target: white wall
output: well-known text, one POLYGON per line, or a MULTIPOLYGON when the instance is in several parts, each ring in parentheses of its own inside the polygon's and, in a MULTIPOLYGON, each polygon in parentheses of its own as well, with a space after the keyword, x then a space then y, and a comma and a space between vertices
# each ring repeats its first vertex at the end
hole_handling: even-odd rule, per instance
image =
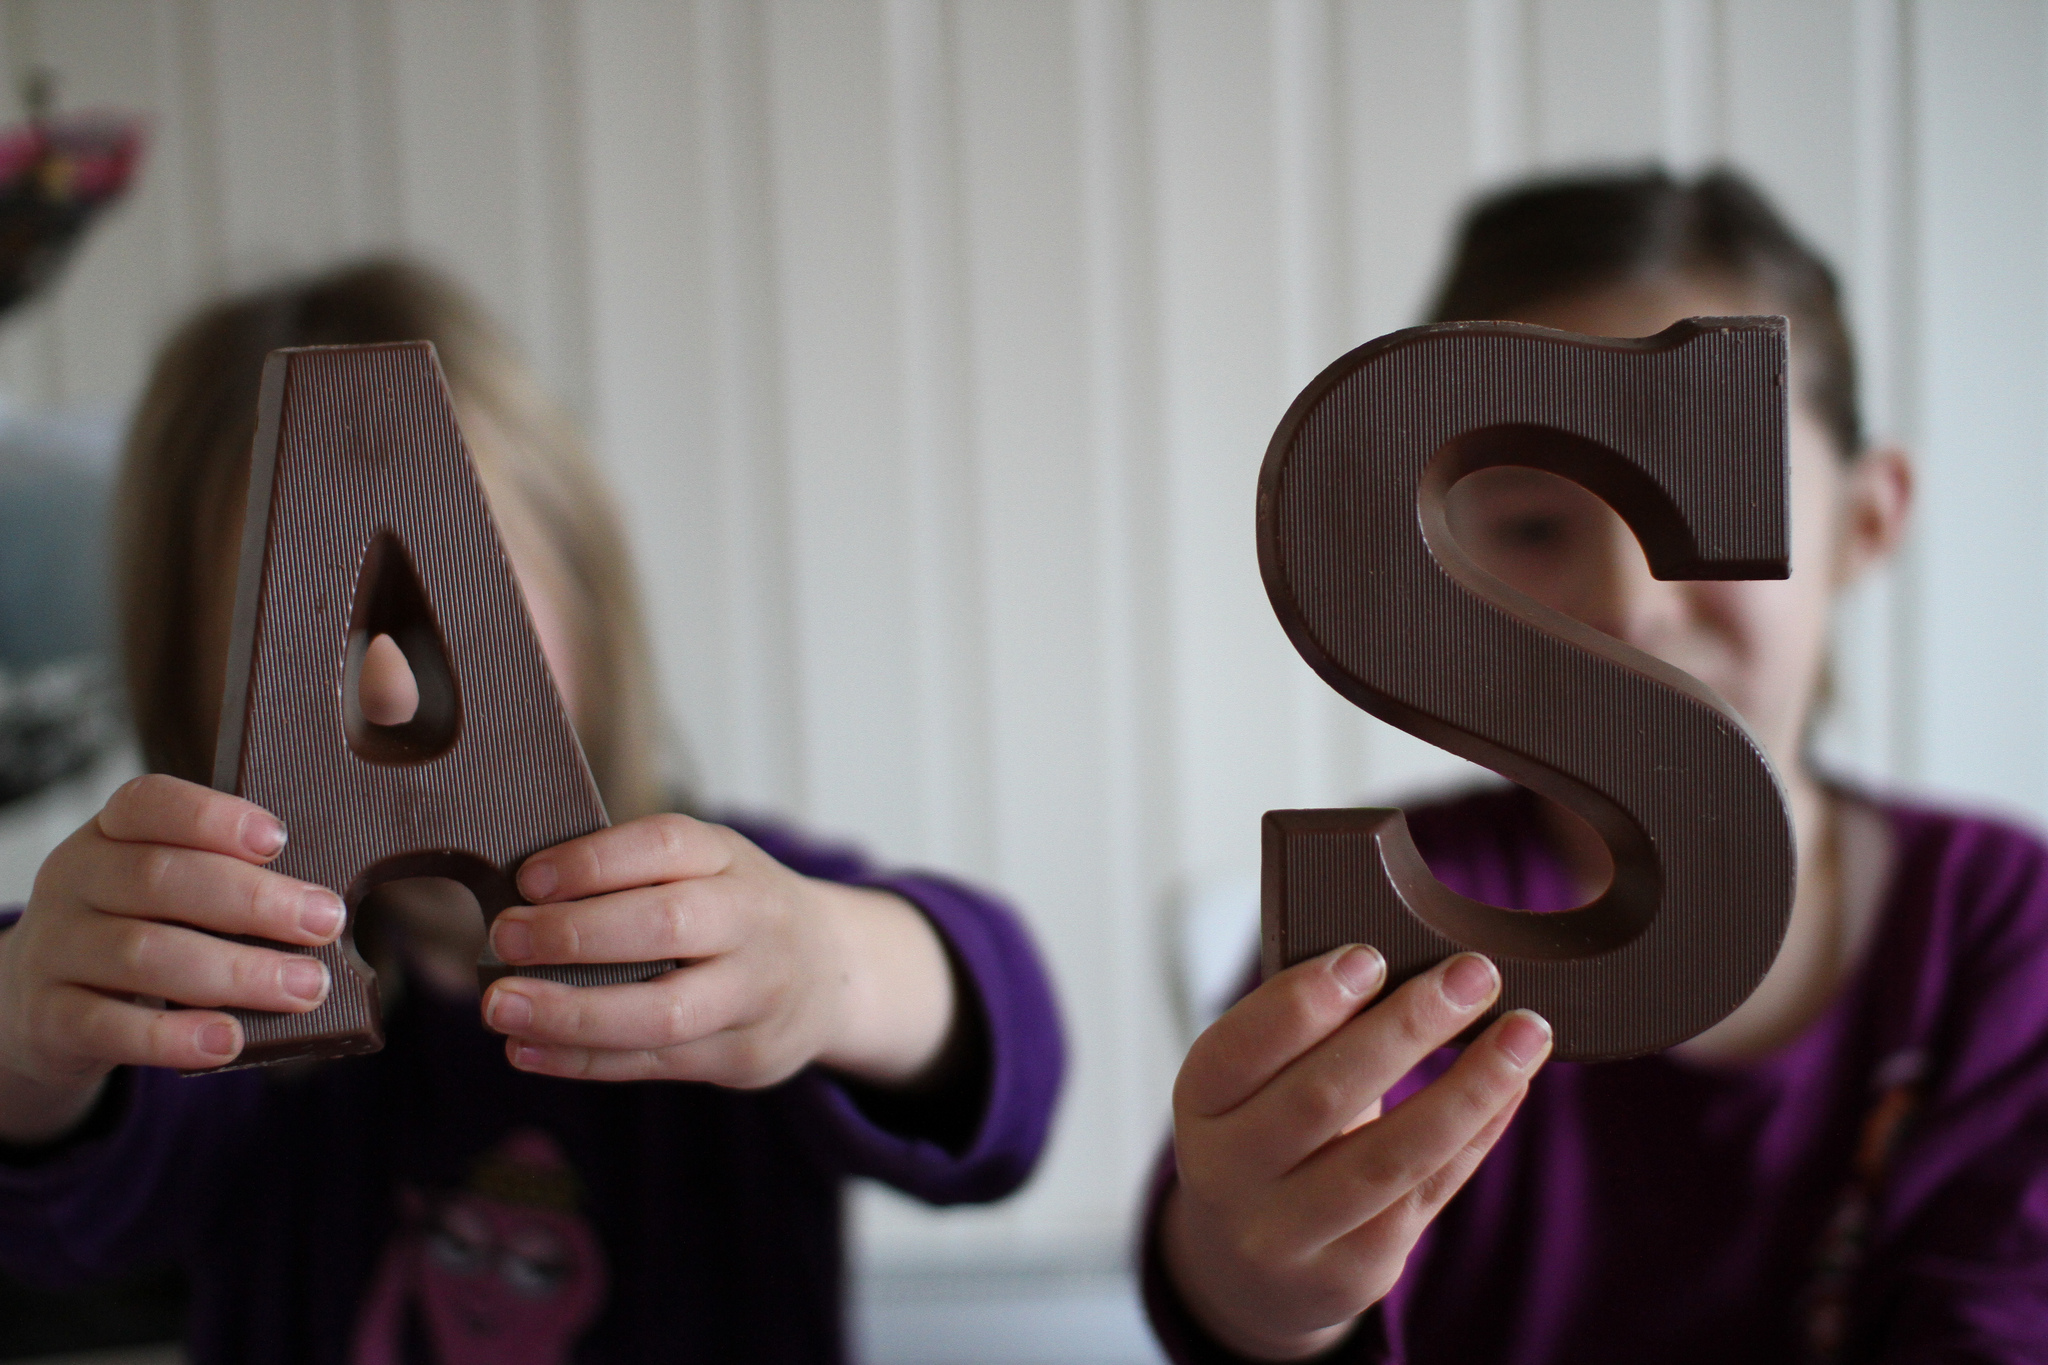
POLYGON ((1253 475, 1292 391, 1341 349, 1413 319, 1455 205, 1475 186, 1534 167, 1662 156, 1686 167, 1727 155, 1756 172, 1846 272, 1864 342, 1875 426, 1913 439, 1925 458, 1925 519, 1901 572, 1858 598, 1845 633, 1838 749, 1870 773, 1928 781, 2048 812, 2048 579, 2037 550, 2048 494, 2040 448, 2048 383, 2048 9, 2024 0, 873 0, 432 0, 9 0, 0 59, 54 64, 68 105, 105 102, 151 111, 155 143, 140 194, 88 249, 53 305, 0 339, 0 390, 57 406, 127 397, 165 323, 206 290, 376 246, 403 245, 453 268, 517 329, 550 382, 590 423, 622 487, 659 629, 661 673, 717 799, 784 810, 899 858, 958 868, 1014 892, 1052 958, 1072 1024, 1077 1064, 1050 1163, 1028 1195, 998 1210, 922 1218, 878 1198, 863 1205, 869 1244, 883 1261, 1117 1256, 1180 1048, 1166 976, 1169 909, 1189 892, 1255 868, 1261 810, 1339 801, 1446 770, 1440 758, 1348 710, 1292 656, 1262 596, 1251 541, 1253 475))

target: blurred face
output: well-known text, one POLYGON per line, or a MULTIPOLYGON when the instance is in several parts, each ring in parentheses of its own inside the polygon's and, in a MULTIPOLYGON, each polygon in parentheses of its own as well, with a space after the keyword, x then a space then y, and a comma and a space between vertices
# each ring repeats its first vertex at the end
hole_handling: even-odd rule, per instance
MULTIPOLYGON (((1874 452, 1852 466, 1842 459, 1821 422, 1799 395, 1797 346, 1789 436, 1792 576, 1784 581, 1661 582, 1653 578, 1632 532, 1604 502, 1572 481, 1536 469, 1505 467, 1476 472, 1451 489, 1448 508, 1452 532, 1480 566, 1529 597, 1690 673, 1725 699, 1743 717, 1784 771, 1795 770, 1825 661, 1831 603, 1838 590, 1893 546, 1903 519, 1907 484, 1904 464, 1895 451, 1874 452)), ((1674 279, 1621 287, 1528 310, 1520 320, 1583 334, 1632 337, 1654 334, 1682 317, 1776 311, 1766 303, 1674 279)))

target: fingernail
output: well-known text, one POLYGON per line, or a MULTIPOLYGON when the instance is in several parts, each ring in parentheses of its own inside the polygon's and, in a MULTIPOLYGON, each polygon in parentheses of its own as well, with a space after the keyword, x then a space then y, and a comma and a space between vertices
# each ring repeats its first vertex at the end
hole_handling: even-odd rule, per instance
POLYGON ((327 971, 323 964, 311 958, 297 957, 284 965, 281 971, 281 984, 288 995, 303 1001, 317 1001, 324 995, 327 988, 327 971))
POLYGON ((325 887, 307 886, 302 894, 302 907, 299 917, 299 924, 303 932, 324 941, 332 939, 341 932, 345 919, 345 907, 339 896, 325 887))
POLYGON ((533 956, 533 936, 531 926, 527 922, 501 917, 492 928, 492 944, 500 959, 505 962, 514 963, 524 962, 533 956))
POLYGON ((1370 946, 1355 945, 1340 954, 1332 965, 1332 971, 1340 986, 1352 996, 1363 998, 1379 985, 1385 973, 1385 963, 1381 954, 1370 946))
POLYGON ((263 812, 255 812, 245 816, 242 833, 245 846, 254 854, 267 860, 282 851, 287 839, 285 826, 273 816, 263 812))
POLYGON ((197 1038, 197 1043, 202 1051, 212 1056, 227 1057, 234 1055, 237 1050, 235 1025, 224 1021, 217 1021, 203 1026, 197 1038))
POLYGON ((552 893, 558 885, 558 874, 552 863, 544 860, 528 860, 519 874, 518 883, 522 893, 530 901, 539 902, 552 893))
POLYGON ((541 1049, 530 1045, 518 1044, 512 1047, 510 1057, 512 1063, 516 1068, 531 1069, 537 1067, 542 1059, 541 1049))
POLYGON ((1446 997, 1459 1009, 1471 1009, 1483 1003, 1494 993, 1498 979, 1494 967, 1487 959, 1477 954, 1463 953, 1452 959, 1443 970, 1441 987, 1446 997))
POLYGON ((1517 1067, 1526 1069, 1546 1050, 1552 1035, 1552 1028, 1540 1015, 1525 1009, 1517 1009, 1504 1016, 1497 1035, 1498 1046, 1517 1067))
POLYGON ((528 1027, 533 1019, 532 1003, 521 993, 502 988, 493 992, 490 1004, 488 1021, 493 1028, 505 1033, 516 1033, 528 1027))

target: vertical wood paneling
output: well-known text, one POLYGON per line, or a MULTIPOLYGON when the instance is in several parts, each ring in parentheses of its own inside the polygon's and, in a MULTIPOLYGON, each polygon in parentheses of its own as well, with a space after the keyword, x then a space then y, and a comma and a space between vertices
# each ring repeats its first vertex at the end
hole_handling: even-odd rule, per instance
POLYGON ((742 423, 724 415, 753 411, 746 386, 722 384, 721 357, 748 355, 725 335, 717 293, 738 272, 722 269, 718 225, 730 196, 713 149, 726 133, 714 115, 721 94, 700 84, 708 62, 691 11, 662 3, 583 6, 576 48, 584 65, 584 179, 591 202, 606 208, 587 217, 594 432, 626 496, 619 501, 639 556, 643 590, 654 613, 650 635, 668 701, 696 758, 723 776, 728 799, 749 797, 747 749, 759 726, 750 725, 744 681, 752 674, 750 653, 738 639, 750 578, 734 547, 751 521, 734 487, 720 476, 727 453, 760 454, 742 423))
MULTIPOLYGON (((1277 402, 1280 409, 1336 356, 1346 350, 1353 296, 1344 175, 1346 128, 1340 94, 1344 80, 1337 8, 1330 0, 1278 0, 1273 27, 1274 150, 1283 370, 1277 402)), ((1365 741, 1364 716, 1298 661, 1289 670, 1294 780, 1291 802, 1321 807, 1355 798, 1365 741)))
POLYGON ((1254 871, 1261 810, 1400 788, 1467 770, 1353 711, 1309 675, 1272 620, 1252 553, 1252 487, 1266 441, 1293 391, 1344 348, 1416 319, 1465 195, 1523 169, 1656 157, 1691 168, 1728 154, 1757 175, 1841 268, 1862 331, 1872 425, 1925 446, 1925 516, 1914 552, 1845 613, 1830 752, 1869 774, 1911 773, 2048 812, 2048 586, 2030 566, 2048 501, 2048 16, 2035 4, 1734 0, 638 0, 4 0, 0 65, 56 64, 67 101, 142 108, 154 119, 148 175, 51 301, 0 333, 0 390, 17 403, 125 402, 170 316, 218 284, 398 246, 453 268, 521 337, 552 387, 591 419, 642 561, 662 681, 715 802, 784 810, 877 849, 989 877, 1017 895, 1059 973, 1074 1038, 1076 1075, 1048 1168, 1025 1198, 989 1213, 928 1215, 865 1200, 863 1233, 880 1259, 1119 1257, 1134 1190, 1161 1127, 1175 1056, 1167 985, 1173 914, 1189 892, 1254 871))
POLYGON ((1693 171, 1725 154, 1728 142, 1726 84, 1728 69, 1726 45, 1725 0, 1659 0, 1660 57, 1661 147, 1665 160, 1676 169, 1693 171))
POLYGON ((211 68, 209 75, 219 141, 221 246, 228 279, 239 286, 332 257, 345 246, 339 231, 346 214, 337 197, 335 142, 340 127, 335 89, 338 62, 333 49, 334 32, 321 5, 276 6, 261 0, 214 0, 207 13, 211 68))
POLYGON ((400 164, 400 235, 407 248, 441 265, 495 304, 501 319, 513 328, 545 380, 574 407, 586 408, 589 382, 582 318, 587 307, 580 226, 583 197, 575 127, 577 96, 568 79, 575 68, 569 10, 531 0, 394 0, 390 25, 400 164))
POLYGON ((2048 608, 2037 548, 2048 507, 2041 447, 2047 425, 2048 239, 2048 144, 2048 12, 2033 4, 1979 4, 1916 7, 1913 138, 1925 150, 1916 167, 1915 223, 1923 266, 1918 293, 1924 474, 1918 562, 1926 612, 1916 650, 1924 776, 1944 786, 2038 812, 2048 805, 2048 720, 2042 680, 2048 676, 2048 608))
POLYGON ((960 67, 952 9, 936 0, 886 0, 885 11, 893 167, 896 276, 903 342, 899 379, 916 627, 913 640, 922 733, 914 753, 922 817, 919 846, 923 856, 988 875, 992 870, 987 663, 983 621, 984 536, 1001 522, 984 516, 977 476, 973 334, 969 322, 961 195, 960 67))
POLYGON ((1664 47, 1660 7, 1635 0, 1534 0, 1529 49, 1533 64, 1530 141, 1539 162, 1550 165, 1587 162, 1616 163, 1646 160, 1661 153, 1665 126, 1663 66, 1664 47))
MULTIPOLYGON (((1069 1013, 1078 1042, 1091 1032, 1116 1077, 1113 1139, 1122 1164, 1149 1160, 1178 1048, 1168 1006, 1168 952, 1175 941, 1166 917, 1180 822, 1172 728, 1169 624, 1157 606, 1167 599, 1170 545, 1157 491, 1166 482, 1166 454, 1161 437, 1155 206, 1151 178, 1149 35, 1139 0, 1071 0, 1081 229, 1079 269, 1086 296, 1083 342, 1090 464, 1092 560, 1098 574, 1078 625, 1094 633, 1101 661, 1102 752, 1090 781, 1100 795, 1104 915, 1095 940, 1107 948, 1115 978, 1094 1022, 1069 1013)), ((1079 1116, 1068 1123, 1077 1147, 1091 1135, 1079 1116)))
POLYGON ((1471 164, 1479 181, 1497 180, 1526 169, 1533 159, 1535 120, 1531 117, 1533 92, 1532 72, 1533 0, 1466 0, 1465 6, 1471 164))
POLYGON ((805 813, 823 824, 861 831, 887 857, 921 856, 926 812, 922 809, 917 538, 901 402, 903 341, 894 201, 886 24, 879 7, 803 1, 772 10, 769 69, 775 216, 786 434, 791 456, 792 539, 806 788, 805 813))
MULTIPOLYGON (((727 699, 722 711, 681 713, 695 744, 724 743, 724 763, 706 765, 725 797, 763 809, 798 810, 805 790, 797 720, 803 663, 795 640, 789 466, 783 418, 777 266, 772 248, 773 211, 765 17, 751 0, 698 0, 697 112, 705 131, 706 270, 713 323, 705 333, 717 427, 700 443, 671 453, 676 461, 717 460, 723 508, 719 521, 729 648, 703 649, 678 631, 673 642, 727 699)), ((686 595, 697 585, 678 580, 676 590, 686 595)))
POLYGON ((1171 539, 1170 604, 1183 874, 1198 883, 1256 864, 1258 819, 1263 809, 1292 802, 1291 709, 1296 661, 1264 598, 1250 531, 1258 463, 1285 401, 1284 332, 1278 304, 1279 259, 1273 162, 1275 103, 1271 62, 1246 58, 1272 52, 1271 11, 1217 0, 1177 0, 1150 9, 1154 133, 1165 440, 1170 472, 1163 494, 1171 539))

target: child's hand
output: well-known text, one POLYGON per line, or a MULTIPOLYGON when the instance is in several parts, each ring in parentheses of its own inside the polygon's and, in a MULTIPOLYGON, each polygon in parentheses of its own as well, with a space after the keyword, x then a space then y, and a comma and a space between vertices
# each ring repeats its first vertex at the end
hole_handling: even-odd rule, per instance
POLYGON ((772 1085, 815 1061, 881 1085, 915 1082, 938 1058, 952 1028, 955 1004, 950 964, 935 932, 919 912, 894 895, 806 878, 785 868, 731 829, 677 815, 660 815, 594 833, 536 854, 519 871, 520 891, 535 904, 506 909, 492 926, 492 946, 508 965, 686 960, 687 966, 646 983, 578 988, 535 978, 509 977, 494 983, 482 1002, 485 1020, 508 1037, 508 1057, 522 1070, 600 1080, 680 1079, 747 1088, 772 1085))
POLYGON ((100 812, 51 853, 39 870, 23 919, 0 936, 0 1140, 26 1142, 57 1136, 85 1113, 107 1072, 121 1064, 197 1069, 227 1064, 243 1047, 242 1027, 222 1007, 301 1013, 318 1005, 330 987, 325 966, 311 958, 216 938, 198 928, 310 946, 333 941, 344 927, 344 905, 333 892, 262 868, 285 845, 285 830, 273 816, 247 801, 167 776, 151 775, 124 784, 100 812), (139 996, 197 1008, 164 1010, 136 1001, 139 996))
POLYGON ((1179 1182, 1167 1197, 1160 1233, 1164 1260, 1189 1309, 1224 1346, 1267 1361, 1302 1359, 1332 1347, 1393 1286, 1421 1232, 1472 1172, 1508 1123, 1550 1046, 1549 1025, 1528 1011, 1510 1012, 1467 1048, 1446 1074, 1381 1118, 1380 1097, 1412 1067, 1463 1030, 1495 998, 1499 976, 1485 958, 1465 953, 1404 985, 1384 1003, 1359 1013, 1384 980, 1384 961, 1371 949, 1352 947, 1303 963, 1267 981, 1217 1021, 1192 1047, 1174 1087, 1175 1145, 1179 1182))

